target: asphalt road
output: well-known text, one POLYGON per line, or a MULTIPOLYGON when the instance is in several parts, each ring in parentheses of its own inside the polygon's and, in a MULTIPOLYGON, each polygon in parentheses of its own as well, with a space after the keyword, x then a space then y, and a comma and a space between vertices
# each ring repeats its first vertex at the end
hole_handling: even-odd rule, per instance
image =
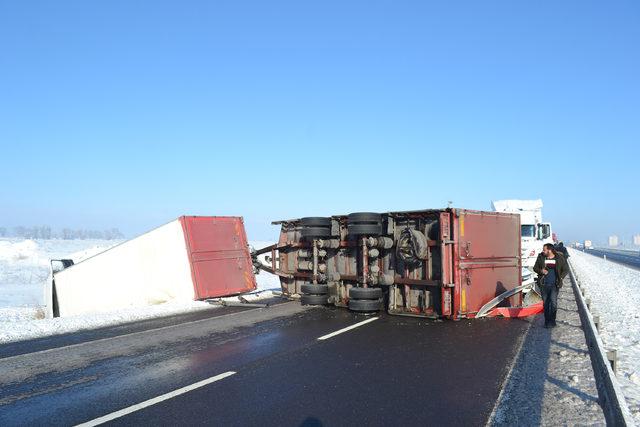
POLYGON ((640 269, 640 253, 636 252, 622 253, 618 251, 611 251, 604 249, 589 249, 584 252, 601 258, 606 255, 607 259, 636 269, 640 269))
POLYGON ((28 352, 28 343, 21 345, 19 354, 0 353, 0 425, 71 425, 93 420, 126 408, 131 412, 108 422, 121 425, 293 425, 401 425, 405 424, 484 425, 490 415, 527 323, 519 320, 497 319, 437 322, 414 318, 380 315, 377 319, 334 308, 304 308, 292 301, 263 309, 218 309, 214 318, 185 319, 176 317, 175 323, 147 324, 145 328, 100 331, 80 337, 68 336, 42 344, 34 341, 34 352, 28 352), (145 408, 131 406, 159 396, 165 399, 145 408), (355 328, 322 340, 318 338, 357 324, 355 328), (182 389, 207 379, 212 382, 189 391, 182 389), (167 393, 181 389, 183 394, 166 397, 167 393))

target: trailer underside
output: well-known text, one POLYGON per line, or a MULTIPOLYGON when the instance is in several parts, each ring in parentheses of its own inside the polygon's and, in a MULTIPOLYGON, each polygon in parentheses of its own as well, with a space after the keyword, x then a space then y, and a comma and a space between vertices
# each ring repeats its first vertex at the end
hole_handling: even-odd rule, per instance
POLYGON ((282 227, 278 243, 254 252, 255 267, 279 276, 283 293, 293 298, 299 297, 303 304, 316 305, 330 304, 360 312, 374 312, 384 309, 391 314, 425 317, 457 319, 476 316, 486 303, 504 294, 503 306, 522 307, 522 296, 520 292, 508 293, 521 285, 520 226, 518 215, 457 209, 432 209, 418 211, 379 213, 358 213, 328 217, 312 217, 274 222, 282 227), (256 261, 261 254, 268 254, 268 265, 256 261))

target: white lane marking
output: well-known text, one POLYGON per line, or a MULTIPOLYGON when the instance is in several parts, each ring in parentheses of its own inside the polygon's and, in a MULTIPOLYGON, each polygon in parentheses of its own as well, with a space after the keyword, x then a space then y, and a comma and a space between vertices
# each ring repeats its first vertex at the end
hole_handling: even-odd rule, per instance
POLYGON ((115 419, 145 408, 188 392, 236 374, 234 371, 229 371, 215 376, 167 393, 128 407, 89 421, 77 425, 76 427, 83 427, 96 426, 115 419))
POLYGON ((344 328, 333 332, 323 336, 322 336, 316 339, 320 340, 325 340, 331 338, 335 336, 351 330, 376 320, 380 317, 373 317, 371 318, 366 320, 344 328))

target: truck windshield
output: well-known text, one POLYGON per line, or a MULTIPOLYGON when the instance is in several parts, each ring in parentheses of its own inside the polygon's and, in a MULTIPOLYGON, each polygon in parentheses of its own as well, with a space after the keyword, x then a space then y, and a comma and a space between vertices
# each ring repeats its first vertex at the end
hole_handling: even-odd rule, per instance
POLYGON ((535 237, 535 225, 521 225, 521 236, 524 237, 535 237))

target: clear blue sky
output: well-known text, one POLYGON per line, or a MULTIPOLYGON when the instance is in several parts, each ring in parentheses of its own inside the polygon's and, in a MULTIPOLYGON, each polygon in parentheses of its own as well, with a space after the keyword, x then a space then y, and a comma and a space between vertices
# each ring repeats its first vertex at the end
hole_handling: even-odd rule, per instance
POLYGON ((563 239, 603 238, 613 232, 625 238, 640 230, 640 173, 640 1, 501 1, 414 1, 270 1, 0 1, 0 9, 0 225, 48 225, 96 228, 118 227, 130 236, 182 214, 243 215, 251 239, 268 239, 278 234, 270 220, 366 210, 379 211, 441 207, 451 200, 459 207, 489 209, 492 198, 544 198, 546 215, 563 239))

